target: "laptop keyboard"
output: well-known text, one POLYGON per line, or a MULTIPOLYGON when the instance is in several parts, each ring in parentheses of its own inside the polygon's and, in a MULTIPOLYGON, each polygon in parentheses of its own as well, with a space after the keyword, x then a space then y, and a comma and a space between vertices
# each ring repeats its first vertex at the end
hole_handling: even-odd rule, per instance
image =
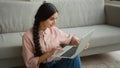
POLYGON ((60 56, 70 57, 74 54, 75 54, 77 47, 73 47, 67 51, 63 54, 60 56))

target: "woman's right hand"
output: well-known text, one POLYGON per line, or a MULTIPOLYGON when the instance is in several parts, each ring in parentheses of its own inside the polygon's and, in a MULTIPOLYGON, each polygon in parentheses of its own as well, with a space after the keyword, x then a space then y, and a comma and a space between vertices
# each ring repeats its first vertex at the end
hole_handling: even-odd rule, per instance
POLYGON ((54 47, 49 51, 48 51, 50 55, 52 55, 56 52, 54 51, 61 51, 62 49, 63 48, 59 45, 54 47))
POLYGON ((50 50, 45 53, 41 56, 39 58, 39 63, 45 62, 44 61, 55 53, 55 51, 60 50, 62 50, 62 47, 60 46, 56 46, 54 47, 50 50))

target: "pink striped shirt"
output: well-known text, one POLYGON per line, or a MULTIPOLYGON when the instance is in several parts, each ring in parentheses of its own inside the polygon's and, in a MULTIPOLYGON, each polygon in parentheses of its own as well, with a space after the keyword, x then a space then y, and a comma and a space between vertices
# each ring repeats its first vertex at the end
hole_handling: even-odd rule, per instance
MULTIPOLYGON (((50 28, 52 29, 48 28, 43 32, 41 31, 39 32, 40 40, 39 40, 41 48, 42 48, 42 51, 43 53, 48 51, 54 47, 59 45, 62 44, 71 44, 76 40, 78 40, 75 36, 68 34, 65 33, 56 27, 55 27, 50 28)), ((25 64, 27 68, 38 68, 39 66, 38 67, 39 64, 38 63, 39 57, 35 57, 34 55, 35 51, 34 43, 33 40, 32 29, 29 29, 29 30, 24 33, 26 34, 24 34, 22 39, 23 43, 23 49, 22 53, 25 64)), ((47 60, 46 62, 49 62, 53 60, 54 59, 51 55, 47 60)))

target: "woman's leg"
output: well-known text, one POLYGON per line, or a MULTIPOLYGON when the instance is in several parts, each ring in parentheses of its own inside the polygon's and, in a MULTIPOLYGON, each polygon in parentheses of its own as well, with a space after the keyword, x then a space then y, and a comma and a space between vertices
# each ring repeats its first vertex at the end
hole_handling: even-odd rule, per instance
POLYGON ((75 57, 77 58, 71 59, 66 59, 64 58, 60 60, 55 63, 54 68, 82 68, 81 59, 80 61, 80 56, 75 57))
POLYGON ((48 64, 48 68, 55 68, 56 62, 54 61, 47 63, 48 64))

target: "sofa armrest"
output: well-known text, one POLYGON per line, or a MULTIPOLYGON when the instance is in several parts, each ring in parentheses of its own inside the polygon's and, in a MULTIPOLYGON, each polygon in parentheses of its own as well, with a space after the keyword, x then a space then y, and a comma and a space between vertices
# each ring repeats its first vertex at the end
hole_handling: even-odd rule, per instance
POLYGON ((106 23, 111 25, 118 26, 120 27, 120 5, 110 4, 105 4, 105 9, 106 19, 106 23))

